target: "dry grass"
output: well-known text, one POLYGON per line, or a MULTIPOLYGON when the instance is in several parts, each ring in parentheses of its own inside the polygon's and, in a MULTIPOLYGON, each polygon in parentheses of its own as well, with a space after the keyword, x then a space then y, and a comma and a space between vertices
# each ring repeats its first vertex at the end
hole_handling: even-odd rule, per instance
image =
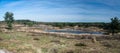
POLYGON ((57 37, 46 35, 41 35, 40 33, 40 36, 31 36, 27 34, 29 33, 21 32, 16 32, 12 33, 0 33, 0 48, 2 49, 6 49, 12 52, 17 53, 41 53, 39 52, 46 53, 57 53, 55 52, 60 53, 119 53, 120 51, 119 52, 120 46, 120 41, 118 40, 104 40, 98 41, 95 43, 94 43, 89 39, 69 39, 57 37), (79 43, 82 43, 83 45, 85 44, 86 46, 74 46, 79 43))

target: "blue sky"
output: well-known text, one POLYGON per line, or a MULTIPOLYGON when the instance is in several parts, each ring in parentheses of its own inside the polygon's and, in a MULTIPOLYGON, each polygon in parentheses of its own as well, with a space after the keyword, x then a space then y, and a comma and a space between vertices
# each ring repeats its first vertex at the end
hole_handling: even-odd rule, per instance
POLYGON ((17 19, 28 19, 36 21, 47 22, 109 22, 110 20, 110 18, 117 16, 119 19, 120 17, 120 0, 0 0, 0 20, 4 20, 4 16, 5 12, 10 11, 8 12, 13 12, 14 14, 14 18, 17 19))

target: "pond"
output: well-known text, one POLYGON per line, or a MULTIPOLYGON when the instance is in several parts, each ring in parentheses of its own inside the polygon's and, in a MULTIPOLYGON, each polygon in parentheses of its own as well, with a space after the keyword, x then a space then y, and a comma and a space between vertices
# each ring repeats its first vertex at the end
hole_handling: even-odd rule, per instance
POLYGON ((78 30, 46 30, 46 32, 58 32, 62 33, 60 32, 64 33, 68 33, 79 34, 104 34, 101 32, 91 32, 78 30))

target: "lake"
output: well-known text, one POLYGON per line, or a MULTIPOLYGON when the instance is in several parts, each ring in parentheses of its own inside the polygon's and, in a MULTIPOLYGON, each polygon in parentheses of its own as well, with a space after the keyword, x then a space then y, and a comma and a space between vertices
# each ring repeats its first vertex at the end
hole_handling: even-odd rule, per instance
POLYGON ((78 30, 46 30, 46 32, 58 32, 63 33, 67 33, 80 34, 104 34, 101 32, 91 32, 78 30))

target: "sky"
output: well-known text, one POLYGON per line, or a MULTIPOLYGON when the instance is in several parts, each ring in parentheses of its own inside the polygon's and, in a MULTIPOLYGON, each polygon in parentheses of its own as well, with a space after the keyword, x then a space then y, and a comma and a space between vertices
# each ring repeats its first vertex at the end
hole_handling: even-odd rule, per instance
POLYGON ((18 20, 19 19, 27 19, 35 21, 46 22, 109 22, 110 20, 110 18, 116 17, 120 18, 120 0, 0 0, 0 20, 4 20, 4 16, 5 12, 10 12, 14 13, 14 19, 18 20))

